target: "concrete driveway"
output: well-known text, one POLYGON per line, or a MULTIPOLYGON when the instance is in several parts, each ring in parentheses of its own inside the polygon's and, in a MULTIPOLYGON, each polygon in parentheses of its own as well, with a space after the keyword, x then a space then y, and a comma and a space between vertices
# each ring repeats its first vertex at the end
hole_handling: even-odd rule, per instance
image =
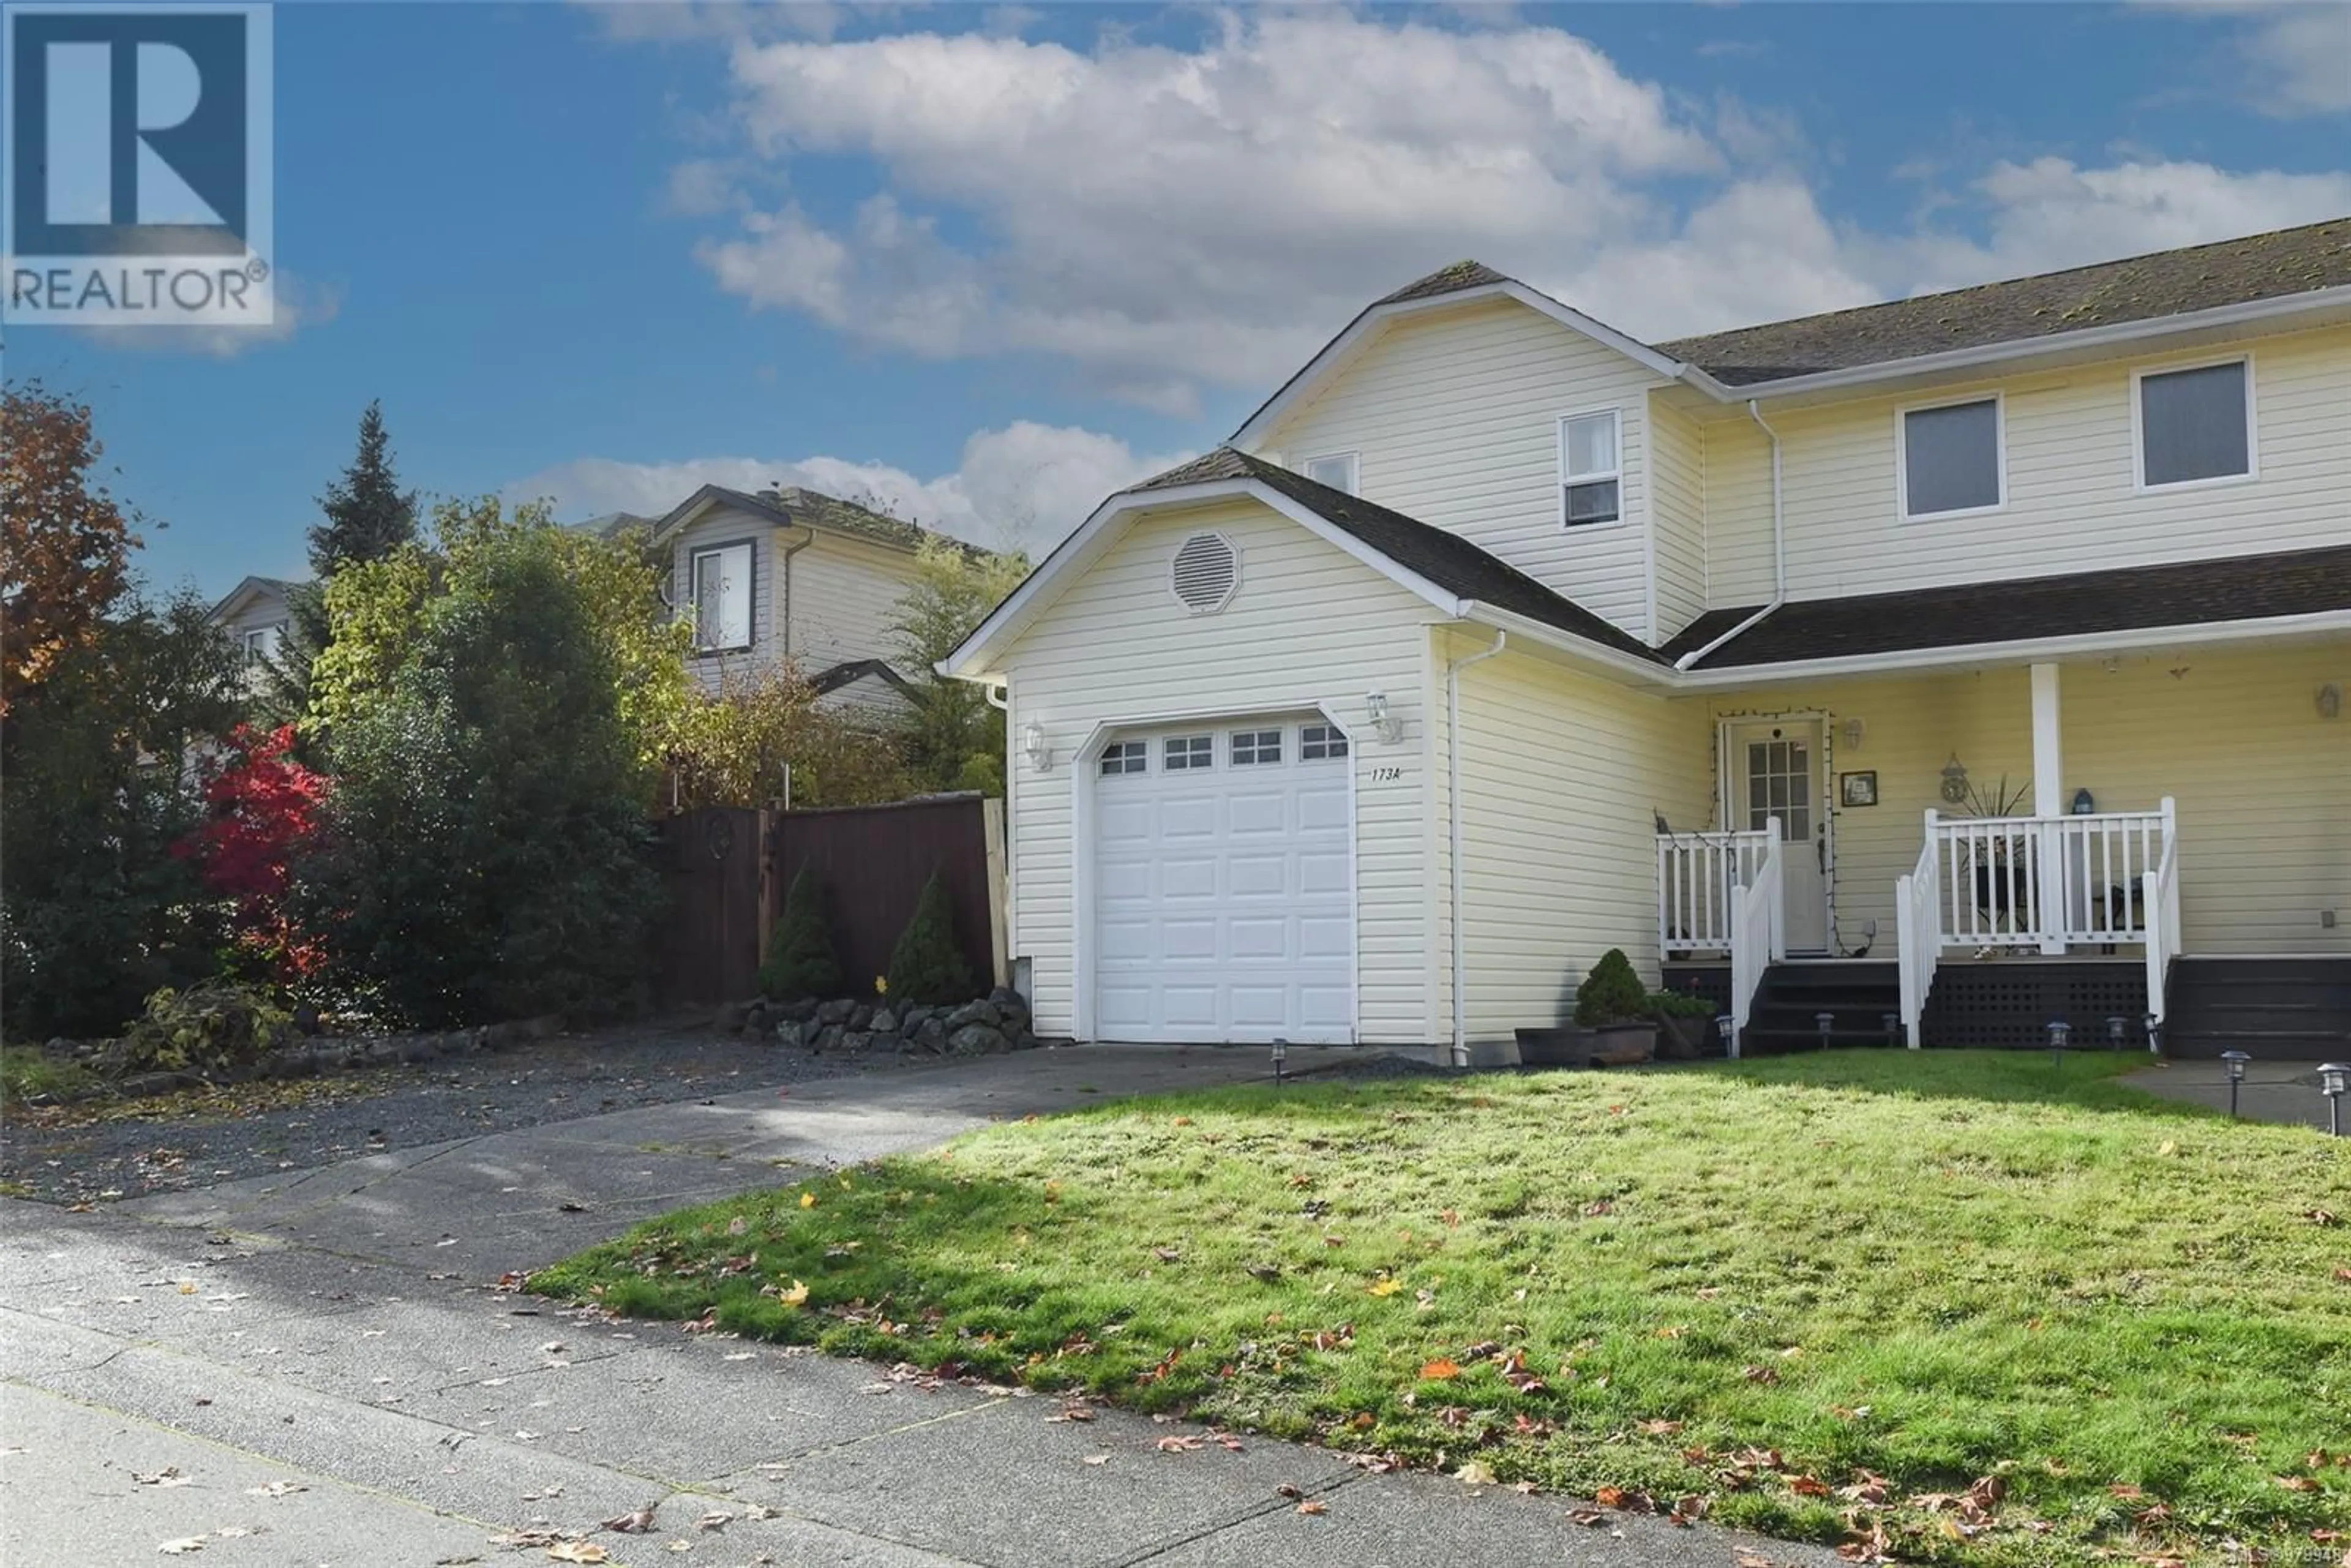
MULTIPOLYGON (((1157 1440, 1185 1428, 1107 1410, 1090 1422, 1055 1421, 1060 1403, 646 1323, 604 1324, 497 1286, 653 1214, 938 1141, 1003 1117, 1265 1075, 1258 1051, 1097 1048, 1041 1051, 590 1117, 76 1213, 12 1201, 0 1213, 0 1557, 13 1568, 154 1562, 160 1552, 217 1565, 448 1564, 576 1559, 630 1563, 918 1565, 1393 1563, 1665 1565, 1836 1563, 1833 1553, 1624 1516, 1580 1527, 1564 1503, 1418 1476, 1371 1476, 1317 1448, 1250 1439, 1167 1453, 1157 1440), (563 1540, 632 1514, 647 1530, 593 1533, 600 1558, 563 1540)), ((1296 1050, 1298 1070, 1335 1058, 1296 1050)))

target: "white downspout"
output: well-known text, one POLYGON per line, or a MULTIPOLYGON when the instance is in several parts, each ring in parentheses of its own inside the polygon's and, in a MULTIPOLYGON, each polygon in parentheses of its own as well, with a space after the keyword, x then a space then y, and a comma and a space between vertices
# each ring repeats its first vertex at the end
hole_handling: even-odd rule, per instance
POLYGON ((792 581, 790 569, 792 559, 813 543, 813 529, 802 525, 803 538, 779 551, 775 566, 781 586, 780 625, 778 629, 779 659, 788 663, 792 657, 791 642, 792 581))
POLYGON ((1499 629, 1490 648, 1447 664, 1447 772, 1448 792, 1453 1027, 1450 1053, 1453 1067, 1468 1067, 1466 977, 1466 936, 1462 915, 1466 879, 1463 854, 1463 818, 1460 786, 1460 671, 1504 652, 1509 633, 1499 629))
POLYGON ((1743 634, 1784 604, 1786 590, 1782 445, 1779 436, 1761 415, 1758 401, 1751 399, 1746 403, 1750 416, 1770 439, 1771 450, 1771 506, 1773 538, 1774 585, 1771 600, 1758 612, 1699 648, 1675 660, 1674 669, 1685 672, 1724 645, 1743 634))

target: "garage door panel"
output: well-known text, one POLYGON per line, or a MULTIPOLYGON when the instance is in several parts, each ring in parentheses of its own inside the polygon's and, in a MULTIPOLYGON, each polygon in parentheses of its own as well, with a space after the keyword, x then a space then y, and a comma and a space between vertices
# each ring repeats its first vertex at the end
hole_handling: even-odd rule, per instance
POLYGON ((1278 852, 1233 853, 1228 857, 1228 890, 1236 898, 1286 895, 1290 891, 1290 857, 1278 852))
POLYGON ((1345 1042, 1353 1038, 1354 971, 1353 841, 1348 764, 1327 761, 1300 764, 1293 720, 1280 762, 1233 767, 1220 740, 1215 766, 1168 771, 1163 735, 1143 734, 1149 765, 1144 772, 1095 777, 1093 821, 1095 1033, 1104 1040, 1345 1042))

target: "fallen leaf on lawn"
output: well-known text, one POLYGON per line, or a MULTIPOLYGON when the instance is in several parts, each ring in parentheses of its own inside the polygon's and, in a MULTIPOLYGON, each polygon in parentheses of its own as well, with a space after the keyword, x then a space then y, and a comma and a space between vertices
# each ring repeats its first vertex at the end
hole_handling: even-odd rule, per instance
POLYGON ((727 1233, 730 1237, 738 1237, 747 1233, 748 1227, 747 1219, 745 1216, 737 1215, 728 1221, 727 1233))
POLYGON ((2108 1490, 2112 1496, 2124 1500, 2134 1500, 2144 1497, 2143 1489, 2133 1483, 2118 1483, 2110 1486, 2108 1490))
POLYGON ((610 1561, 609 1555, 601 1544, 590 1542, 560 1542, 548 1548, 548 1556, 555 1561, 576 1563, 603 1563, 610 1561))
POLYGON ((1276 1495, 1294 1500, 1301 1500, 1304 1497, 1303 1490, 1293 1484, 1282 1483, 1275 1488, 1276 1495))
POLYGON ((191 1479, 181 1472, 176 1466, 168 1466, 158 1471, 150 1473, 134 1473, 133 1478, 139 1485, 169 1488, 191 1484, 191 1479))
POLYGON ((1455 1478, 1468 1485, 1487 1486, 1499 1484, 1498 1479, 1490 1467, 1482 1461, 1473 1459, 1463 1464, 1455 1473, 1455 1478))
POLYGON ((1449 1358, 1439 1357, 1425 1363, 1421 1370, 1421 1375, 1424 1380, 1441 1381, 1450 1380, 1458 1376, 1462 1368, 1449 1358))
POLYGON ((1661 1339, 1677 1339, 1685 1333, 1684 1328, 1679 1325, 1669 1325, 1660 1327, 1654 1332, 1656 1337, 1661 1339))
POLYGON ((1639 1422, 1639 1429, 1647 1435, 1668 1436, 1683 1431, 1684 1423, 1677 1420, 1662 1419, 1652 1419, 1639 1422))
POLYGON ((307 1490, 305 1484, 282 1479, 246 1489, 248 1495, 273 1498, 280 1498, 307 1490))
POLYGON ((1103 1454, 1086 1456, 1081 1461, 1088 1466, 1102 1466, 1107 1464, 1112 1456, 1107 1453, 1103 1454))
POLYGON ((1173 1435, 1158 1439, 1156 1445, 1160 1452, 1184 1452, 1196 1451, 1202 1447, 1202 1439, 1196 1436, 1187 1435, 1173 1435))
POLYGON ((2322 1484, 2315 1478, 2308 1476, 2273 1477, 2276 1485, 2283 1489, 2299 1492, 2317 1492, 2323 1490, 2322 1484))
POLYGON ((2337 1266, 2333 1270, 2333 1278, 2336 1282, 2351 1284, 2351 1266, 2337 1266))
POLYGON ((813 1208, 816 1205, 816 1198, 813 1194, 805 1192, 800 1197, 799 1205, 803 1209, 813 1208))
POLYGON ((1581 1508, 1569 1511, 1567 1516, 1572 1522, 1587 1527, 1594 1527, 1604 1522, 1605 1515, 1597 1509, 1581 1508))
POLYGON ((1810 1475, 1800 1475, 1791 1479, 1790 1489, 1802 1497, 1824 1498, 1832 1495, 1832 1490, 1823 1482, 1810 1475))
POLYGON ((1595 1501, 1604 1508, 1618 1508, 1623 1506, 1626 1495, 1622 1489, 1611 1486, 1599 1488, 1595 1495, 1595 1501))
POLYGON ((1160 1261, 1172 1264, 1180 1260, 1182 1254, 1177 1248, 1163 1246, 1153 1248, 1154 1256, 1160 1261))
POLYGON ((2322 1227, 2333 1226, 2341 1223, 2338 1216, 2329 1210, 2320 1207, 2306 1212, 2304 1218, 2322 1227))
POLYGON ((160 1553, 175 1555, 193 1553, 204 1550, 204 1538, 200 1536, 168 1541, 159 1543, 157 1550, 160 1553))
POLYGON ((1750 1364, 1742 1368, 1742 1376, 1748 1381, 1767 1385, 1775 1384, 1781 1381, 1781 1375, 1776 1369, 1765 1365, 1750 1364))
POLYGON ((1301 1515, 1317 1516, 1327 1513, 1327 1504, 1318 1500, 1308 1500, 1299 1503, 1296 1511, 1301 1515))
POLYGON ((1397 1293, 1402 1288, 1402 1281, 1391 1277, 1380 1280, 1368 1286, 1368 1292, 1377 1297, 1387 1297, 1397 1293))
POLYGON ((733 1521, 735 1515, 726 1511, 714 1510, 705 1514, 697 1522, 697 1529, 706 1531, 716 1531, 723 1530, 725 1526, 733 1521))
POLYGON ((1073 1422, 1090 1422, 1095 1419, 1095 1412, 1090 1407, 1080 1405, 1073 1405, 1065 1407, 1056 1414, 1046 1418, 1049 1423, 1073 1422))
POLYGON ((798 1279, 794 1279, 789 1287, 779 1291, 778 1299, 783 1304, 789 1306, 801 1306, 807 1301, 810 1294, 809 1288, 798 1279))
POLYGON ((1260 1281, 1270 1282, 1280 1279, 1282 1270, 1277 1265, 1260 1262, 1245 1266, 1245 1272, 1260 1281))
POLYGON ((598 1528, 621 1533, 649 1532, 653 1529, 655 1508, 648 1504, 633 1511, 601 1521, 598 1528))

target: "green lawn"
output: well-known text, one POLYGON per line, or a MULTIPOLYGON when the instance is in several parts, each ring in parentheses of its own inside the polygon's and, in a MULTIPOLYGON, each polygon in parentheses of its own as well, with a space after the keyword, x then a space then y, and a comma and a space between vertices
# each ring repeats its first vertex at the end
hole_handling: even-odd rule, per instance
POLYGON ((962 1367, 1263 1431, 1590 1497, 1697 1500, 1714 1519, 1833 1542, 1881 1528, 1905 1560, 2035 1566, 2231 1539, 2310 1547, 2350 1527, 2351 1345, 2351 1143, 2180 1109, 2107 1082, 2143 1059, 1984 1052, 1843 1052, 1644 1074, 1551 1073, 1251 1088, 1122 1103, 987 1130, 940 1151, 663 1218, 534 1277, 537 1291, 840 1352, 962 1367))

